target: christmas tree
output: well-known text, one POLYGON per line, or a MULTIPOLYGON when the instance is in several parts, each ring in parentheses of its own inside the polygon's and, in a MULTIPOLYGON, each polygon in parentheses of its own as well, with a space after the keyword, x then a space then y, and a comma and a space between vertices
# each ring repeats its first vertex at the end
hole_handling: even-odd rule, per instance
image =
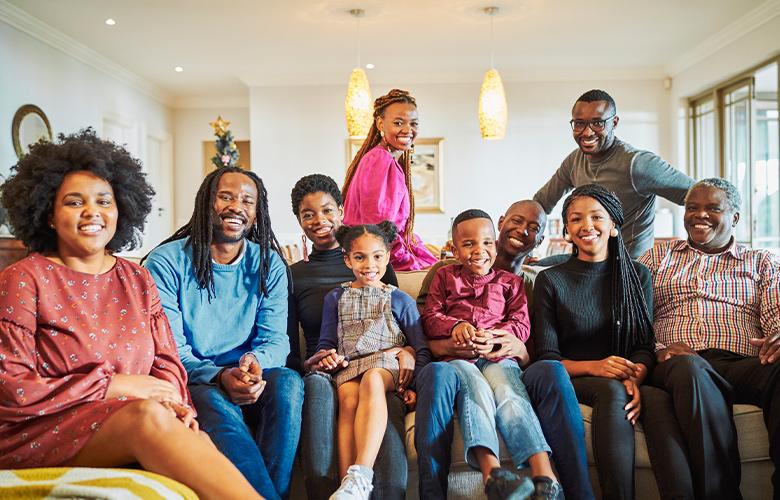
POLYGON ((230 166, 238 166, 239 152, 233 138, 233 134, 228 129, 230 122, 222 119, 219 115, 217 120, 210 123, 214 130, 214 134, 217 138, 215 144, 217 153, 211 160, 214 165, 218 168, 230 166))

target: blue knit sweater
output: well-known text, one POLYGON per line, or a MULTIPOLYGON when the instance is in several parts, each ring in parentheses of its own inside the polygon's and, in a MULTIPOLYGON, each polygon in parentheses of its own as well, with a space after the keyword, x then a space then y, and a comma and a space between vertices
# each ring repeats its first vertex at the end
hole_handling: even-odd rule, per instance
POLYGON ((164 310, 169 320, 183 365, 187 371, 190 384, 209 384, 223 367, 236 365, 243 354, 250 351, 255 355, 263 368, 283 367, 289 351, 289 342, 286 335, 288 282, 285 266, 280 256, 271 251, 270 267, 266 282, 267 294, 261 294, 259 287, 259 245, 245 240, 244 254, 233 264, 212 263, 216 296, 209 302, 207 291, 199 288, 193 268, 191 248, 185 248, 186 239, 180 239, 161 246, 151 252, 145 264, 156 282, 164 310))

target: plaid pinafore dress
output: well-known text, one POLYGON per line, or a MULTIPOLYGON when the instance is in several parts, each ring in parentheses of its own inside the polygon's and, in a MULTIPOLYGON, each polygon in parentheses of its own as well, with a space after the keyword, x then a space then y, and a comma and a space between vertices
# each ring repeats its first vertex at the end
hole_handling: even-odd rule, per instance
POLYGON ((338 302, 338 353, 347 357, 350 365, 340 371, 335 373, 333 377, 338 386, 354 378, 372 368, 386 368, 392 375, 397 385, 398 379, 399 365, 395 355, 383 351, 395 347, 402 347, 406 345, 406 339, 392 313, 391 306, 391 294, 396 287, 389 285, 379 288, 372 287, 354 288, 348 282, 341 285, 344 291, 338 302))

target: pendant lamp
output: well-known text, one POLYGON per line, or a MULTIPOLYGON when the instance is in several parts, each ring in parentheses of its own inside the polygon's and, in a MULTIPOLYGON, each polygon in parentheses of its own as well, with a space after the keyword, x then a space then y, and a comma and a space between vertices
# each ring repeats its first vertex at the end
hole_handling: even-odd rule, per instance
POLYGON ((359 20, 365 13, 363 9, 350 9, 349 14, 356 18, 357 30, 357 66, 352 70, 349 81, 345 101, 345 111, 348 133, 351 138, 363 138, 367 136, 373 120, 373 101, 366 72, 361 68, 360 59, 360 41, 359 20))
POLYGON ((500 74, 494 67, 494 57, 493 16, 498 12, 498 7, 486 7, 482 11, 490 17, 491 33, 491 68, 485 73, 480 91, 478 116, 482 138, 488 140, 499 140, 505 137, 508 115, 508 108, 504 89, 500 74))

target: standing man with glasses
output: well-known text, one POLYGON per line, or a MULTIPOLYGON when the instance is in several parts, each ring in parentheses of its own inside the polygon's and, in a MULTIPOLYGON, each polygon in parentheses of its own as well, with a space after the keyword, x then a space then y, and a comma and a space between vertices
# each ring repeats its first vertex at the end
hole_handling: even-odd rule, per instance
POLYGON ((541 204, 548 214, 560 199, 573 189, 582 185, 593 183, 602 185, 615 193, 619 198, 625 212, 625 223, 622 228, 624 240, 632 258, 638 257, 653 246, 654 233, 653 228, 657 195, 682 206, 687 191, 693 183, 692 179, 652 152, 637 149, 613 136, 619 120, 614 99, 606 91, 593 89, 578 98, 573 107, 571 124, 574 139, 579 148, 567 156, 551 179, 532 198, 541 204))

